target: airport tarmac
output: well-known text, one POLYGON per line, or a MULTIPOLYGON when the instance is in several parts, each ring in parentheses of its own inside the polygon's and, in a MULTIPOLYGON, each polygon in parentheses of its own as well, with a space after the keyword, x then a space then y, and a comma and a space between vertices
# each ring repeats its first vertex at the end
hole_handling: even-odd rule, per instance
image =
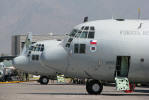
POLYGON ((136 87, 135 92, 126 94, 127 93, 121 92, 117 92, 115 88, 116 87, 109 86, 105 86, 101 95, 88 95, 85 88, 85 85, 60 85, 56 84, 40 85, 39 83, 35 82, 23 82, 25 83, 20 83, 4 84, 0 84, 0 100, 148 100, 149 98, 149 88, 145 87, 136 87))

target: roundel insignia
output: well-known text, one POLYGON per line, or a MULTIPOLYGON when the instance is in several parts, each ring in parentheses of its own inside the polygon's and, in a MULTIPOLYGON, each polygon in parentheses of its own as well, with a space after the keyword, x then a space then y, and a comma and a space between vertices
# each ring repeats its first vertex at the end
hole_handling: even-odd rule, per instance
POLYGON ((94 45, 90 46, 90 50, 91 52, 95 52, 96 51, 96 47, 97 46, 94 45))

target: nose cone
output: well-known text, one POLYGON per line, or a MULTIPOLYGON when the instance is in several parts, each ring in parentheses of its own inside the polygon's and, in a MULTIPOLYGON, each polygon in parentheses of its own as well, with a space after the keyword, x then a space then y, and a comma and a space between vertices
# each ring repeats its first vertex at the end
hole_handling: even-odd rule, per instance
POLYGON ((13 59, 13 64, 15 67, 20 69, 22 66, 23 68, 26 63, 27 65, 27 57, 23 56, 19 56, 13 59))

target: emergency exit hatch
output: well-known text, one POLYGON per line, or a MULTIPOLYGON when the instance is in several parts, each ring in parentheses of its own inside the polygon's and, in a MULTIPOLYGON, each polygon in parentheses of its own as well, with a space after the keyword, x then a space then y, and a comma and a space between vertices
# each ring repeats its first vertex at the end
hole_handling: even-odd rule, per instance
POLYGON ((117 56, 116 64, 115 79, 116 84, 116 88, 118 91, 123 90, 130 90, 129 85, 128 75, 130 64, 130 56, 117 56))

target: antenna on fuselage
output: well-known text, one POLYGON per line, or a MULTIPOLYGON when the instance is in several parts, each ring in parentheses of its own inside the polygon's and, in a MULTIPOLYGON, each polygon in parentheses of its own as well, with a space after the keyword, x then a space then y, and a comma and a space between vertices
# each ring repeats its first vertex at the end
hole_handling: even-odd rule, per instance
POLYGON ((138 18, 139 20, 141 16, 141 12, 139 7, 138 9, 138 18))
POLYGON ((82 22, 85 22, 83 23, 88 22, 88 16, 86 16, 85 18, 84 16, 84 21, 82 22))

